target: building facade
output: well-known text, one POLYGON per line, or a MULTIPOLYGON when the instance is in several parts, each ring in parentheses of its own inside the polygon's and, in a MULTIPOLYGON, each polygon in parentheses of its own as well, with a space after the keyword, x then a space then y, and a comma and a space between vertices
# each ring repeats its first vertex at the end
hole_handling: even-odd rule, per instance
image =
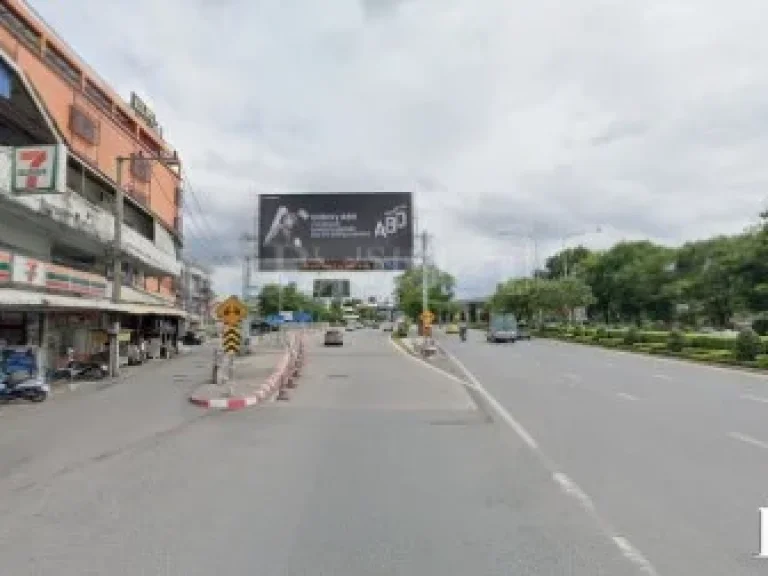
POLYGON ((206 328, 214 324, 214 294, 212 288, 210 269, 202 265, 186 259, 183 264, 181 280, 182 289, 179 295, 179 304, 188 314, 188 329, 197 329, 206 328))
POLYGON ((163 347, 177 337, 185 312, 176 305, 182 270, 182 182, 179 156, 164 139, 154 115, 135 95, 126 103, 21 0, 0 0, 0 343, 38 345, 44 350, 47 367, 53 367, 73 348, 77 357, 103 352, 107 327, 118 321, 124 329, 118 337, 123 346, 143 338, 163 347), (121 234, 122 285, 119 302, 112 301, 117 181, 124 191, 121 234))

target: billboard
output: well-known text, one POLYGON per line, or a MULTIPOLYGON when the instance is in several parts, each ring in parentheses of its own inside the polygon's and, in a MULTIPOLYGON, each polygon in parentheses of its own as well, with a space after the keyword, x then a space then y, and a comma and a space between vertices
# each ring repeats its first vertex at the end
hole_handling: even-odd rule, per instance
POLYGON ((410 192, 381 193, 279 194, 259 195, 259 241, 258 258, 260 270, 303 270, 307 271, 326 270, 404 270, 410 267, 413 249, 412 196, 410 192))
POLYGON ((341 298, 350 296, 350 280, 315 279, 313 283, 313 297, 318 298, 341 298))

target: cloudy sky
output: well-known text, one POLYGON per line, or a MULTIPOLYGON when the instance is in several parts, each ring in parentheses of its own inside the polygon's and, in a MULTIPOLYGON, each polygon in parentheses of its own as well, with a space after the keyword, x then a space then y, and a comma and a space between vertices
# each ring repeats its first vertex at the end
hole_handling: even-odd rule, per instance
MULTIPOLYGON (((184 159, 196 201, 188 202, 189 248, 218 265, 215 281, 219 291, 240 290, 237 236, 248 228, 256 192, 286 191, 414 190, 421 224, 432 233, 434 258, 457 277, 462 294, 484 294, 503 275, 524 273, 532 263, 532 251, 519 237, 498 235, 503 230, 536 235, 539 259, 558 248, 564 235, 602 229, 567 241, 601 247, 617 240, 646 237, 669 243, 742 230, 765 204, 768 171, 768 41, 763 37, 768 8, 764 0, 646 0, 635 2, 589 0, 33 0, 41 15, 123 96, 135 90, 151 103, 167 134, 184 159)), ((358 291, 388 291, 386 278, 353 276, 358 291)))

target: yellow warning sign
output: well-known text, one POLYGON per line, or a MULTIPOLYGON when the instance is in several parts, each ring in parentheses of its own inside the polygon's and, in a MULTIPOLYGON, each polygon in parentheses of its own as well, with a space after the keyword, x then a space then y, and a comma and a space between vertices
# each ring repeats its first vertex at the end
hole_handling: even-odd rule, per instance
POLYGON ((421 320, 425 326, 428 326, 432 324, 434 320, 434 314, 429 310, 427 310, 421 314, 420 317, 421 320))
POLYGON ((217 306, 216 311, 218 319, 228 325, 235 325, 239 323, 248 316, 248 310, 244 303, 240 299, 235 296, 231 296, 217 306))

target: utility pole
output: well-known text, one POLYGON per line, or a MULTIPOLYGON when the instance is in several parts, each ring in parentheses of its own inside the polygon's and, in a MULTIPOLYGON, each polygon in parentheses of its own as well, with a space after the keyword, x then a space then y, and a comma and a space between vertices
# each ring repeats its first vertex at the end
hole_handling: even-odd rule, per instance
MULTIPOLYGON (((116 185, 114 219, 113 250, 113 273, 112 302, 117 306, 121 299, 122 275, 122 227, 124 215, 124 192, 122 184, 122 178, 123 164, 126 158, 118 156, 116 160, 116 185)), ((118 311, 116 321, 109 329, 110 371, 110 376, 114 378, 119 375, 119 342, 120 324, 118 311)))
POLYGON ((428 263, 428 257, 427 253, 428 247, 428 235, 426 230, 424 230, 421 235, 422 244, 421 248, 422 252, 422 329, 425 346, 427 342, 427 333, 426 326, 424 323, 424 318, 426 317, 428 310, 428 273, 427 269, 428 263))
MULTIPOLYGON (((115 197, 113 251, 113 276, 112 299, 113 304, 119 305, 121 300, 122 276, 122 230, 124 214, 124 192, 122 184, 122 175, 125 162, 137 159, 149 162, 162 162, 166 167, 181 166, 176 150, 172 156, 161 155, 151 156, 145 156, 140 152, 135 156, 117 156, 116 160, 115 197)), ((116 312, 118 320, 112 326, 110 330, 110 374, 113 378, 119 375, 119 337, 120 329, 119 312, 116 312)))

